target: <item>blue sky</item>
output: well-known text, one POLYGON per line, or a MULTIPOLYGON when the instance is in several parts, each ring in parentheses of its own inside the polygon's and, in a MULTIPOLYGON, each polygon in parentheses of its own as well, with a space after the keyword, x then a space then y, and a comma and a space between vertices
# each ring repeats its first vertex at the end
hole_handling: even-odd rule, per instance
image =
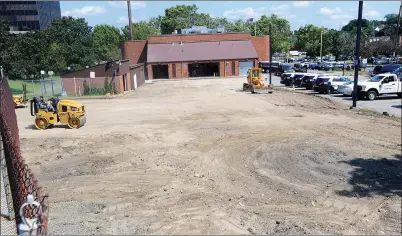
MULTIPOLYGON (((208 13, 215 17, 225 17, 231 20, 252 18, 259 19, 260 15, 274 13, 290 21, 291 29, 294 30, 306 24, 312 24, 325 27, 338 29, 352 19, 357 18, 358 1, 352 1, 292 1, 202 1, 131 1, 133 21, 146 20, 155 16, 164 14, 164 9, 179 4, 196 4, 199 8, 199 12, 208 13)), ((128 23, 126 1, 61 1, 61 7, 62 15, 70 15, 76 17, 82 17, 86 19, 90 26, 94 26, 98 24, 109 24, 120 28, 128 23)), ((371 20, 375 19, 379 20, 383 19, 384 15, 390 13, 398 13, 400 1, 365 1, 363 9, 363 18, 371 20)))

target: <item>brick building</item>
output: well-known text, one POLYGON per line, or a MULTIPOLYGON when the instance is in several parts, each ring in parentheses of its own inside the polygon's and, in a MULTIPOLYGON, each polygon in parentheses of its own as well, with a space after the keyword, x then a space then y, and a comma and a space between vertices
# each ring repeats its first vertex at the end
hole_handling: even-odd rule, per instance
POLYGON ((136 40, 123 42, 121 46, 123 58, 130 60, 130 64, 144 63, 146 67, 146 74, 148 79, 170 79, 194 77, 198 77, 219 76, 223 77, 245 75, 248 69, 254 66, 258 66, 258 61, 265 61, 269 60, 269 36, 252 36, 248 33, 227 33, 225 34, 205 34, 173 35, 163 35, 149 36, 147 40, 136 40))
POLYGON ((61 77, 64 91, 66 92, 68 96, 76 96, 83 93, 84 88, 83 84, 85 80, 90 87, 97 88, 104 88, 104 84, 106 79, 121 93, 136 89, 140 86, 145 83, 145 66, 143 63, 132 65, 130 64, 129 60, 114 60, 116 61, 111 61, 87 68, 62 74, 61 77))

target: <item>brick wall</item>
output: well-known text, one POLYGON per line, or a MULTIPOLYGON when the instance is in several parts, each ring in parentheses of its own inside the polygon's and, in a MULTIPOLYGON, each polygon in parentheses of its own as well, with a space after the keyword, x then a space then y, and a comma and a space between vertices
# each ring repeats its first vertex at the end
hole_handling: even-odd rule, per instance
POLYGON ((133 65, 146 62, 147 52, 147 41, 145 40, 140 40, 136 41, 127 41, 123 42, 121 46, 123 58, 125 59, 129 59, 130 61, 130 65, 133 65))
POLYGON ((258 58, 259 56, 259 61, 268 61, 269 59, 269 43, 270 37, 268 36, 254 36, 250 38, 257 52, 258 58))
POLYGON ((149 36, 148 39, 148 43, 152 44, 155 43, 163 43, 184 42, 188 42, 209 41, 214 41, 235 40, 241 40, 250 39, 251 35, 248 33, 234 33, 230 34, 208 34, 186 35, 177 35, 155 36, 149 36))
POLYGON ((153 75, 152 66, 153 65, 149 64, 147 66, 148 80, 152 80, 153 79, 153 75))

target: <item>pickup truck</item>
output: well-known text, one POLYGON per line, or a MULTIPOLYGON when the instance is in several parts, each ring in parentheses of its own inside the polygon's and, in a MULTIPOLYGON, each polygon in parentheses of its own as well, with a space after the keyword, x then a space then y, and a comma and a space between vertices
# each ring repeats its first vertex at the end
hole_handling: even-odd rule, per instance
POLYGON ((359 99, 366 98, 369 100, 375 100, 379 96, 386 94, 397 94, 401 99, 402 95, 402 90, 401 92, 402 84, 401 80, 396 74, 392 74, 386 73, 388 74, 379 74, 366 81, 358 83, 358 95, 359 99))

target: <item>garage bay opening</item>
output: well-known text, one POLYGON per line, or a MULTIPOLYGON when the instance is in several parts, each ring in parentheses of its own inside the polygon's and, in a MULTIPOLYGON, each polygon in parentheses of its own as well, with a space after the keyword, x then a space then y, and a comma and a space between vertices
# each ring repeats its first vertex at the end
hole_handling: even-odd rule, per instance
POLYGON ((189 64, 188 67, 189 77, 202 77, 219 76, 219 63, 195 63, 193 64, 189 64))
POLYGON ((153 79, 167 79, 169 78, 168 69, 168 65, 152 65, 153 79))

